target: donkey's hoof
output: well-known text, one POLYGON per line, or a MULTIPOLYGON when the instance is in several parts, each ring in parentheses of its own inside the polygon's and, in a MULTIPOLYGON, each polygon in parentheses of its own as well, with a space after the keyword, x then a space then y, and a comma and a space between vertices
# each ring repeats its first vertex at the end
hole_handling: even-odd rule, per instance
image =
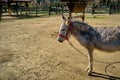
POLYGON ((86 71, 88 76, 91 76, 92 74, 92 68, 91 70, 88 66, 86 69, 86 71))
POLYGON ((92 75, 92 72, 88 72, 87 75, 90 76, 92 75))
POLYGON ((85 71, 88 72, 92 72, 92 69, 88 67, 87 67, 85 71))

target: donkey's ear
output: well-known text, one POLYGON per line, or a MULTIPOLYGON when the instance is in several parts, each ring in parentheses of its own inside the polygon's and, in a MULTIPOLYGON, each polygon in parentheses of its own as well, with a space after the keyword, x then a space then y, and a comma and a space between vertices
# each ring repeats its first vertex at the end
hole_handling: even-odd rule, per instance
POLYGON ((65 23, 67 20, 64 16, 63 14, 62 17, 62 18, 65 23))

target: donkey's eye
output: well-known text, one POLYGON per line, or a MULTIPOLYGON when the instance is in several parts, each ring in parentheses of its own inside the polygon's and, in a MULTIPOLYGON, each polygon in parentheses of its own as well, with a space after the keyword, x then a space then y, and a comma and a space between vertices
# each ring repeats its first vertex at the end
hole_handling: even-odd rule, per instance
POLYGON ((66 29, 61 29, 61 31, 64 31, 66 29))

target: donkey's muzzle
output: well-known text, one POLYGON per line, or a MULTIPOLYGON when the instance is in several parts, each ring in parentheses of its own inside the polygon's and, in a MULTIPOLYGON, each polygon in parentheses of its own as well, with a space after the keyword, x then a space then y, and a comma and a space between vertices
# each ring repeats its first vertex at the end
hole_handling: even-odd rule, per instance
POLYGON ((59 39, 57 40, 62 43, 64 41, 59 39))

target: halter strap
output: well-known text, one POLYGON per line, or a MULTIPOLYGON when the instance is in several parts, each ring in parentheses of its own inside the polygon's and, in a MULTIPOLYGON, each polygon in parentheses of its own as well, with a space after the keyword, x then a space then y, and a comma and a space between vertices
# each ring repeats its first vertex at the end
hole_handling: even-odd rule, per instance
POLYGON ((69 41, 68 35, 70 31, 72 34, 72 24, 71 20, 68 24, 69 24, 68 28, 69 27, 65 36, 61 34, 57 34, 61 37, 64 38, 68 41, 69 41))
POLYGON ((68 37, 61 34, 58 35, 63 38, 65 38, 68 42, 69 40, 69 38, 68 37))

